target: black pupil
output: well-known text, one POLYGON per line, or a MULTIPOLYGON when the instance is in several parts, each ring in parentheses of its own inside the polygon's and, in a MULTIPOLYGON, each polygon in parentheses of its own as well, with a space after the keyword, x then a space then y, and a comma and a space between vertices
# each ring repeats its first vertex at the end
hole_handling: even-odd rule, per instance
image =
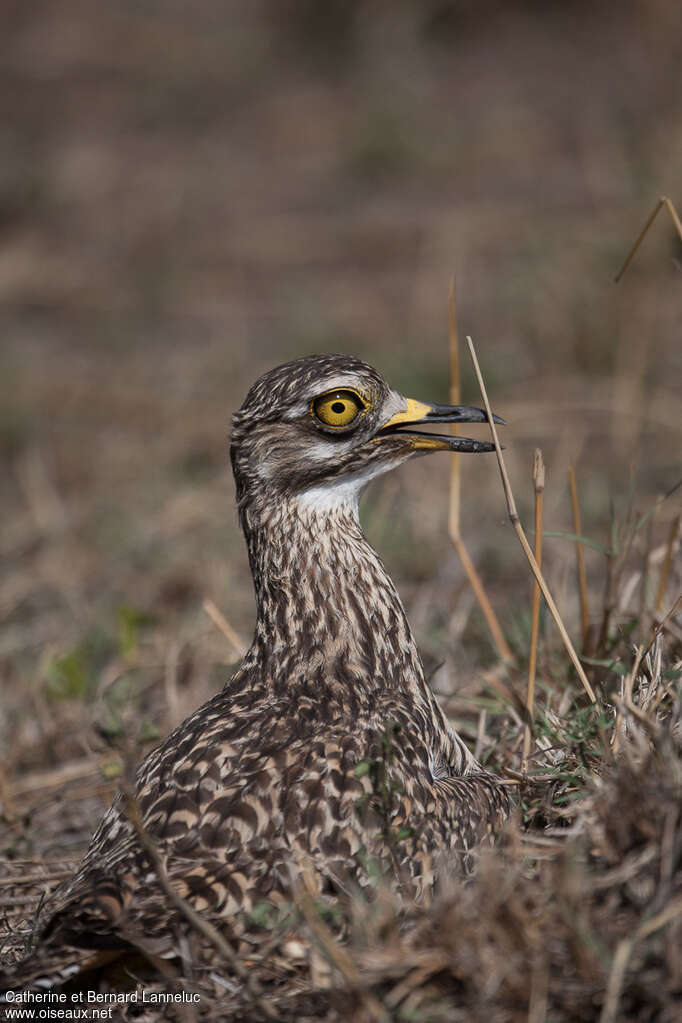
POLYGON ((335 401, 331 407, 332 411, 337 414, 342 414, 345 410, 345 404, 341 401, 335 401))

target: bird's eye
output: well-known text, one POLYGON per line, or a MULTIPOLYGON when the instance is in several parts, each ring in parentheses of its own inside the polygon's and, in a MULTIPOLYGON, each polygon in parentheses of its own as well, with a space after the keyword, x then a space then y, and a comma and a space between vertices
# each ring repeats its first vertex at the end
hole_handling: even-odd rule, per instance
POLYGON ((312 401, 311 408, 311 414, 324 426, 330 428, 347 428, 352 424, 365 412, 367 407, 365 403, 355 391, 340 389, 322 395, 312 401))

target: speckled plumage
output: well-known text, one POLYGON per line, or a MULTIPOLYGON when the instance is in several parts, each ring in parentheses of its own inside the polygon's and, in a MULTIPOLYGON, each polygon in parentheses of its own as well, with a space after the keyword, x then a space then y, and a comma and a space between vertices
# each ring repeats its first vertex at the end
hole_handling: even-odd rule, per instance
MULTIPOLYGON (((408 425, 454 418, 435 405, 429 416, 409 419, 409 403, 364 362, 344 356, 313 356, 276 368, 256 382, 234 420, 231 451, 239 509, 256 590, 258 616, 253 644, 227 686, 177 728, 142 764, 136 775, 136 797, 146 832, 153 838, 174 890, 230 937, 242 933, 257 903, 291 899, 292 879, 303 866, 310 868, 321 893, 367 882, 368 858, 392 864, 417 894, 430 884, 441 862, 465 863, 473 847, 492 838, 509 811, 508 798, 498 779, 482 769, 448 723, 425 681, 423 666, 398 595, 381 562, 361 531, 357 511, 358 492, 368 479, 435 445, 408 425), (349 428, 331 428, 316 418, 312 405, 317 395, 345 387, 367 404, 349 428), (393 788, 388 802, 377 797, 376 774, 357 765, 380 761, 393 788)), ((54 897, 42 934, 43 948, 117 948, 131 944, 152 955, 177 956, 187 924, 166 897, 119 796, 107 812, 76 875, 54 897)), ((449 438, 437 446, 481 451, 489 445, 449 438)), ((457 418, 484 418, 467 409, 457 418)))

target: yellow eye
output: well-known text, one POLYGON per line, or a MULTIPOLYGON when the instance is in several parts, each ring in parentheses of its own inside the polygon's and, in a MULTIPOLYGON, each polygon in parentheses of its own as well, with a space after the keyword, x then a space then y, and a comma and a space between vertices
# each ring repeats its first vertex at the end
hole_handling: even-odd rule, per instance
POLYGON ((349 426, 361 415, 366 411, 367 406, 357 393, 344 389, 329 392, 314 399, 311 405, 311 414, 324 426, 332 428, 344 428, 349 426))

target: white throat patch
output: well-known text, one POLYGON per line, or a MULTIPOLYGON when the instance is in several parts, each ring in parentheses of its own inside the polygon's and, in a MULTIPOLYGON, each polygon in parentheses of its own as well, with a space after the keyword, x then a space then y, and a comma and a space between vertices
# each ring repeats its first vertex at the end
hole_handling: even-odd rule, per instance
POLYGON ((362 489, 375 475, 379 475, 384 471, 384 467, 377 467, 362 473, 346 476, 309 489, 296 496, 293 503, 302 511, 325 515, 342 510, 349 510, 356 519, 359 513, 359 499, 362 489))

